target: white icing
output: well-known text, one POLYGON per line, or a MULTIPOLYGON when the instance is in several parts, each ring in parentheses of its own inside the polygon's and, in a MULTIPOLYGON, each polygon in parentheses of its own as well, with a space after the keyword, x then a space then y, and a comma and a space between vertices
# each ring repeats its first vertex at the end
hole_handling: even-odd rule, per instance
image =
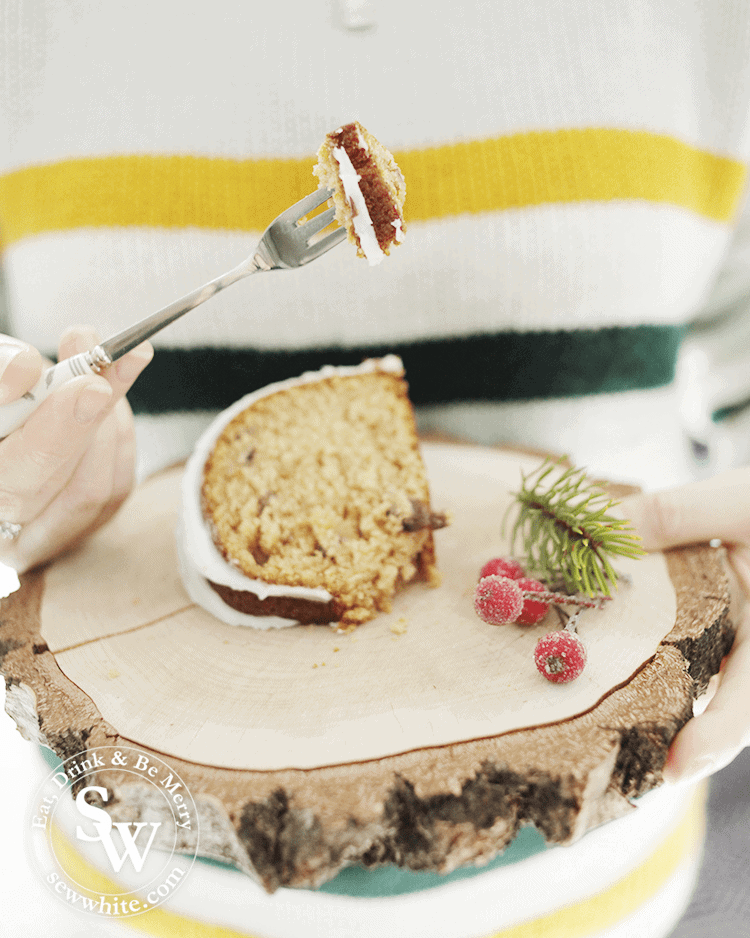
POLYGON ((227 624, 235 626, 251 626, 258 629, 283 628, 297 624, 294 620, 273 616, 254 616, 237 610, 226 604, 219 594, 212 589, 205 578, 198 573, 191 563, 186 551, 183 530, 184 522, 180 516, 177 527, 177 554, 182 582, 190 598, 198 605, 214 616, 227 624))
POLYGON ((332 152, 339 165, 339 175, 346 195, 353 207, 352 223, 367 261, 372 266, 379 264, 385 256, 378 243, 373 224, 362 192, 359 186, 359 182, 361 178, 354 168, 348 155, 343 147, 335 147, 332 152))
POLYGON ((363 137, 358 126, 355 127, 357 135, 357 140, 360 147, 367 152, 369 152, 369 146, 367 142, 363 137))
POLYGON ((204 582, 205 589, 196 584, 201 578, 240 591, 253 593, 261 600, 271 596, 304 599, 326 603, 332 599, 332 594, 323 588, 279 585, 248 577, 237 567, 226 560, 213 542, 202 512, 201 499, 204 466, 225 426, 235 417, 260 399, 290 388, 312 383, 334 376, 350 376, 378 372, 403 375, 403 364, 397 356, 390 355, 377 360, 368 360, 357 366, 327 366, 316 372, 308 372, 296 378, 274 383, 246 395, 216 417, 200 437, 187 464, 183 475, 181 492, 182 508, 181 517, 176 534, 184 585, 191 598, 213 615, 230 625, 248 625, 258 628, 272 628, 294 624, 291 620, 242 614, 231 608, 204 582))

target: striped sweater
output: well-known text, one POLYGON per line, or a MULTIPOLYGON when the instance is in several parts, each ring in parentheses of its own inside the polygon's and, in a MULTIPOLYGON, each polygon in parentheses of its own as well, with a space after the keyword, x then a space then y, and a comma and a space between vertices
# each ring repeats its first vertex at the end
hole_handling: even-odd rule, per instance
POLYGON ((750 10, 738 0, 718 0, 698 6, 676 0, 462 3, 427 18, 422 3, 376 0, 370 29, 346 28, 356 3, 285 0, 263 8, 227 0, 196 11, 137 0, 122 7, 7 0, 0 11, 0 234, 13 330, 49 354, 66 325, 86 320, 108 335, 233 266, 251 252, 261 231, 277 213, 314 187, 314 152, 328 130, 357 117, 394 152, 407 180, 407 239, 386 263, 372 270, 344 246, 305 270, 265 275, 234 287, 155 337, 158 355, 130 395, 140 423, 143 471, 184 455, 210 413, 257 386, 326 363, 348 362, 389 350, 402 354, 423 427, 489 442, 513 440, 566 452, 598 471, 650 484, 678 481, 690 472, 685 432, 706 436, 715 414, 740 424, 749 392, 736 336, 748 282, 742 242, 732 242, 743 197, 750 142, 750 10), (674 377, 680 348, 690 323, 702 316, 725 331, 704 326, 682 372, 690 378, 687 404, 674 377))
MULTIPOLYGON (((407 240, 375 269, 342 246, 302 271, 261 275, 230 288, 155 337, 156 357, 129 395, 138 418, 142 474, 185 456, 214 412, 256 387, 326 363, 344 363, 387 351, 402 355, 422 427, 489 443, 512 441, 564 452, 600 474, 651 485, 681 481, 696 471, 687 439, 708 443, 714 469, 750 456, 750 315, 750 230, 742 215, 750 145, 750 7, 739 0, 577 0, 469 0, 435 9, 415 0, 371 0, 366 24, 357 27, 358 0, 279 0, 274 5, 222 0, 203 6, 134 0, 126 4, 5 0, 0 5, 0 236, 7 306, 13 331, 49 354, 66 325, 84 320, 107 336, 235 265, 251 253, 261 232, 277 213, 314 188, 313 157, 327 131, 357 118, 394 152, 407 180, 407 240)), ((687 898, 692 872, 669 901, 655 896, 637 933, 666 935, 687 898)), ((610 902, 598 934, 634 934, 623 906, 610 902)), ((692 871, 699 852, 697 839, 688 852, 692 871)))

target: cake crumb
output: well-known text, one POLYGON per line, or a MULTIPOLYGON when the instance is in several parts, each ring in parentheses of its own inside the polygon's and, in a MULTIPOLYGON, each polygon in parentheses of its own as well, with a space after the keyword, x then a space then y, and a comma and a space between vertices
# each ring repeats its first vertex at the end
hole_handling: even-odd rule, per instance
POLYGON ((390 625, 390 631, 395 635, 399 636, 400 635, 406 634, 408 625, 407 621, 405 617, 400 617, 398 620, 390 625))
POLYGON ((358 122, 353 121, 328 134, 317 155, 318 161, 313 169, 321 184, 333 191, 328 204, 335 208, 337 221, 346 228, 349 241, 356 245, 358 256, 367 258, 370 265, 377 265, 389 254, 392 246, 401 244, 406 228, 403 217, 403 207, 406 195, 406 187, 403 175, 392 154, 358 122))
MULTIPOLYGON (((247 577, 284 588, 326 589, 330 600, 313 610, 300 608, 282 589, 283 609, 274 613, 294 619, 299 611, 305 621, 330 622, 338 636, 389 610, 393 595, 412 581, 437 582, 433 530, 446 524, 444 515, 431 509, 429 487, 402 365, 394 355, 345 370, 320 370, 260 397, 225 424, 204 465, 201 496, 205 526, 224 559, 247 577), (251 437, 253 452, 251 464, 246 459, 251 437)), ((229 605, 251 614, 269 611, 261 604, 228 599, 219 592, 229 605)))
POLYGON ((107 675, 108 679, 114 680, 120 676, 120 672, 113 668, 110 668, 107 675))

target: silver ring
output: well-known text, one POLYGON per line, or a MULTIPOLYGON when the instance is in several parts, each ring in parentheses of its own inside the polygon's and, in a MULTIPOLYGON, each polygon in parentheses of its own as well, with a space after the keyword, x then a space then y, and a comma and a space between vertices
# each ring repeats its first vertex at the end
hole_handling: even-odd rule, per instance
POLYGON ((22 530, 22 525, 17 523, 2 520, 0 523, 0 537, 7 540, 15 540, 20 534, 22 530))

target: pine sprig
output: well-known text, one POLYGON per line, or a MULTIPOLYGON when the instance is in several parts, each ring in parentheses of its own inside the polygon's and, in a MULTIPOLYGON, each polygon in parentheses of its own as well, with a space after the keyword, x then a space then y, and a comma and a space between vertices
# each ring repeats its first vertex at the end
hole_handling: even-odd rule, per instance
POLYGON ((522 485, 509 509, 517 508, 518 512, 511 535, 511 550, 515 553, 516 542, 521 541, 527 568, 538 578, 551 585, 559 583, 567 590, 589 596, 611 596, 611 588, 617 586, 618 575, 609 560, 613 556, 638 558, 646 553, 639 544, 640 539, 628 522, 608 513, 618 503, 588 479, 584 470, 573 467, 566 469, 556 476, 553 471, 562 461, 546 460, 538 469, 527 475, 522 473, 522 485))

